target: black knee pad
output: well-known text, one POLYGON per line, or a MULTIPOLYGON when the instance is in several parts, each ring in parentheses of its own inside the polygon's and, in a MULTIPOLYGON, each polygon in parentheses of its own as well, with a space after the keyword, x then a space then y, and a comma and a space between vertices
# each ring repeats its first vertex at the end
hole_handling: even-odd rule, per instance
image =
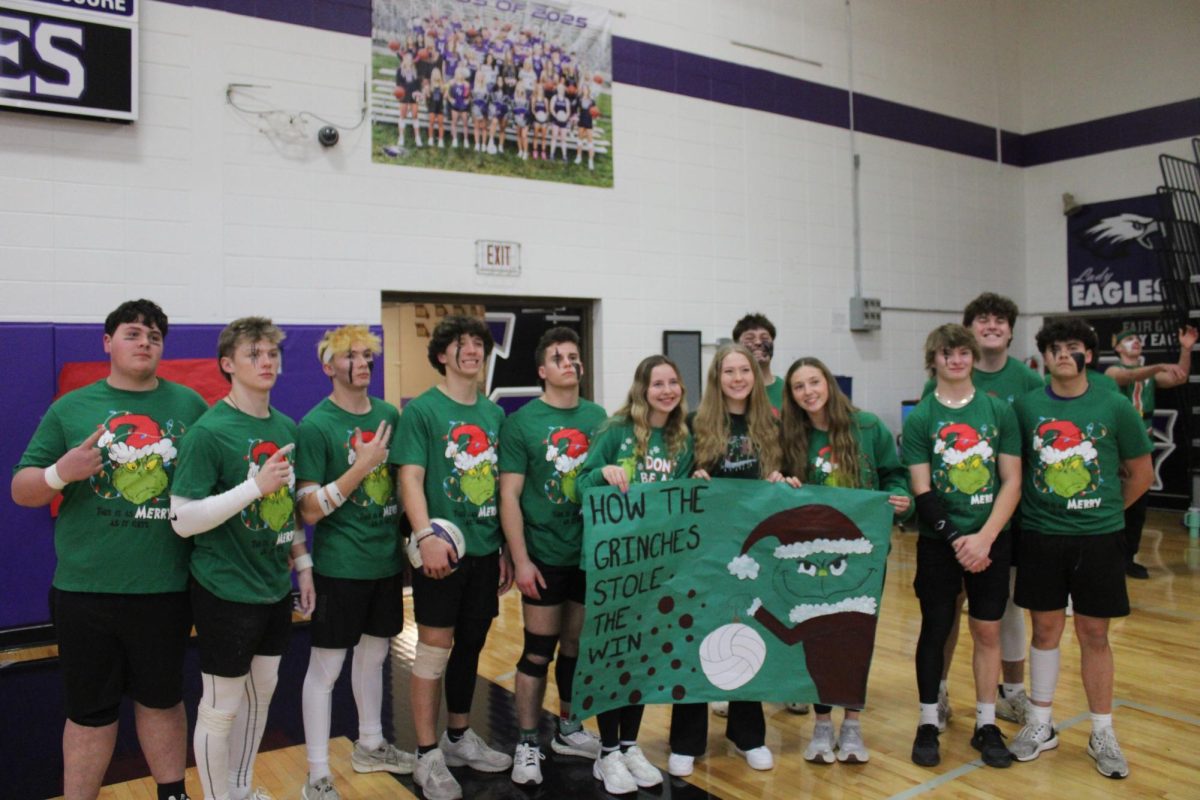
POLYGON ((524 650, 516 666, 518 672, 537 678, 545 678, 548 672, 549 662, 553 660, 559 636, 535 634, 526 630, 524 634, 525 639, 524 650), (530 655, 544 658, 545 662, 539 663, 530 659, 530 655))

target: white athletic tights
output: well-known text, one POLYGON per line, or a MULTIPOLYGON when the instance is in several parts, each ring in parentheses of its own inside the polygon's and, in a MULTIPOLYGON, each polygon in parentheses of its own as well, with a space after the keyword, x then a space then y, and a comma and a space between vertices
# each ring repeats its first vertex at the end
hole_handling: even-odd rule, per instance
POLYGON ((281 657, 256 655, 252 660, 249 674, 230 679, 202 672, 203 691, 199 705, 193 742, 197 767, 205 797, 211 800, 228 800, 248 797, 252 785, 253 763, 264 733, 269 704, 278 680, 278 669, 281 657))
MULTIPOLYGON (((328 747, 331 721, 331 698, 333 689, 342 667, 346 651, 342 649, 315 648, 311 650, 309 665, 302 689, 302 707, 310 782, 330 775, 328 747)), ((383 664, 388 652, 388 639, 363 634, 355 648, 351 669, 351 683, 359 720, 359 742, 365 749, 376 749, 384 743, 381 715, 383 696, 383 664)))

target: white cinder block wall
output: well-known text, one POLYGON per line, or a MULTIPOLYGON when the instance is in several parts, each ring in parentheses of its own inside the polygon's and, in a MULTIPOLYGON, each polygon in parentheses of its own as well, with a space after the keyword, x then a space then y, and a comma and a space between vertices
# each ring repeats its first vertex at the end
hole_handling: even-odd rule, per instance
MULTIPOLYGON (((132 127, 0 113, 0 320, 95 321, 128 296, 154 296, 177 322, 217 322, 259 312, 285 322, 379 321, 381 291, 573 296, 598 299, 597 399, 611 409, 620 402, 637 359, 660 348, 662 329, 703 329, 706 342, 728 334, 736 317, 760 309, 779 324, 778 368, 802 354, 820 355, 838 372, 854 376, 856 401, 897 425, 900 401, 918 393, 923 335, 985 288, 1005 292, 1027 304, 1065 303, 1063 237, 1044 222, 1043 198, 1059 165, 1027 170, 860 134, 863 290, 893 308, 926 310, 887 311, 880 334, 849 334, 846 308, 853 289, 850 135, 845 130, 620 84, 614 88, 615 189, 605 190, 371 164, 369 130, 344 132, 339 147, 323 151, 310 137, 298 146, 275 143, 225 102, 228 83, 268 84, 247 97, 349 123, 359 111, 368 39, 148 0, 141 10, 141 119, 132 127), (525 271, 518 280, 475 275, 473 242, 483 237, 521 241, 525 271)), ((1043 20, 1040 4, 1012 0, 911 3, 853 0, 854 90, 987 125, 1023 132, 1046 124, 1054 93, 1041 87, 1031 96, 1027 83, 1055 78, 1030 19, 1043 20)), ((843 0, 611 0, 615 34, 845 88, 851 80, 847 12, 843 0), (810 66, 734 46, 744 41, 821 62, 810 66)), ((1113 109, 1139 108, 1142 47, 1131 40, 1109 42, 1109 56, 1137 73, 1114 89, 1113 109)), ((1065 112, 1075 122, 1114 112, 1091 95, 1065 112)), ((1159 8, 1178 24, 1192 3, 1159 8)), ((1099 156, 1101 173, 1127 156, 1099 156)))

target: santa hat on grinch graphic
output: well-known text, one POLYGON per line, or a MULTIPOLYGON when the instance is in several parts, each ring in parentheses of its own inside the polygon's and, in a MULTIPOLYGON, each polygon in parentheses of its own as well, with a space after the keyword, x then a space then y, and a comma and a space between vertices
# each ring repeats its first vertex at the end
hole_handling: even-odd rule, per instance
POLYGON ((561 474, 566 474, 572 472, 586 460, 588 449, 588 439, 582 432, 574 429, 561 429, 551 434, 547 443, 546 460, 554 463, 556 470, 561 474))
POLYGON ((977 454, 986 462, 993 454, 993 449, 987 441, 982 439, 977 431, 968 424, 957 423, 947 425, 940 430, 934 446, 934 452, 941 455, 944 463, 954 466, 977 454))
POLYGON ((375 432, 370 430, 360 432, 357 436, 352 433, 348 441, 348 464, 353 465, 357 459, 356 447, 360 442, 365 444, 371 442, 375 437, 375 432))
MULTIPOLYGON (((263 464, 280 449, 277 444, 267 441, 260 441, 251 448, 247 478, 255 478, 263 464)), ((290 471, 288 481, 288 488, 293 490, 295 482, 294 471, 290 471)))
POLYGON ((832 447, 828 445, 819 449, 817 456, 814 462, 814 466, 826 475, 830 475, 834 469, 834 465, 832 459, 832 447))
POLYGON ((172 440, 164 435, 158 424, 148 416, 119 411, 105 422, 106 429, 97 442, 100 447, 108 450, 110 460, 116 464, 128 464, 153 455, 159 455, 165 465, 169 463, 177 456, 177 451, 172 440))
POLYGON ((494 465, 498 460, 494 447, 490 446, 485 432, 477 425, 464 423, 456 426, 450 431, 445 456, 453 460, 456 468, 463 473, 487 462, 494 465))
POLYGON ((1081 431, 1073 422, 1066 420, 1050 420, 1039 425, 1033 440, 1033 448, 1039 455, 1040 461, 1046 465, 1052 465, 1078 455, 1085 462, 1093 462, 1097 456, 1097 451, 1091 440, 1085 439, 1081 431))

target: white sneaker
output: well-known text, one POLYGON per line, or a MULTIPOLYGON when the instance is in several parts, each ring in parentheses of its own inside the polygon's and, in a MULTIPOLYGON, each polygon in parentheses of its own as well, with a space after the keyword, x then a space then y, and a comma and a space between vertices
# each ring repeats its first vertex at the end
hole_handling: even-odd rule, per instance
POLYGON ((714 701, 709 704, 710 711, 716 716, 724 718, 728 717, 729 705, 728 701, 714 701))
POLYGON ((1035 760, 1042 751, 1056 748, 1058 744, 1057 734, 1051 723, 1041 723, 1031 719, 1019 732, 1009 745, 1009 749, 1015 759, 1023 762, 1035 760))
POLYGON ((589 160, 588 167, 589 171, 594 171, 594 162, 593 162, 589 160))
POLYGON ((459 146, 459 141, 457 138, 453 138, 451 147, 454 148, 458 148, 459 146))
POLYGON ((744 751, 735 747, 736 752, 743 757, 752 769, 764 771, 773 769, 774 765, 773 755, 767 746, 764 745, 744 751))
POLYGON ((996 718, 1024 725, 1027 720, 1029 701, 1027 694, 1023 688, 1006 697, 998 692, 995 707, 996 718))
POLYGON ((444 754, 447 766, 468 766, 478 771, 494 773, 508 771, 512 766, 512 758, 507 754, 489 747, 474 731, 468 728, 461 739, 456 743, 451 742, 445 731, 439 741, 439 747, 444 754))
POLYGON ((424 146, 422 139, 420 137, 416 137, 415 146, 420 148, 424 146))
POLYGON ((620 751, 613 751, 595 760, 593 768, 593 775, 595 779, 603 782, 604 789, 609 793, 615 795, 629 794, 637 791, 638 785, 625 764, 620 751))
POLYGON ((837 759, 844 763, 867 763, 869 759, 869 753, 862 738, 860 724, 849 724, 844 721, 839 733, 837 748, 837 759))
POLYGON ((785 706, 786 710, 793 714, 804 715, 810 713, 810 704, 806 703, 786 703, 785 706))
POLYGON ((393 745, 386 742, 375 750, 366 750, 360 743, 356 742, 352 753, 351 760, 353 768, 356 772, 363 773, 383 771, 401 775, 410 775, 415 768, 416 760, 414 753, 400 750, 393 745))
POLYGON ((834 733, 832 721, 818 721, 814 726, 812 739, 803 754, 805 760, 809 762, 831 764, 835 762, 834 747, 834 733))
POLYGON ((413 775, 414 783, 421 788, 424 796, 428 800, 458 800, 463 797, 461 786, 447 768, 442 750, 436 749, 416 758, 417 762, 413 775))
POLYGON ((437 146, 444 149, 445 145, 443 139, 439 138, 438 140, 438 144, 437 146))
POLYGON ((596 759, 600 754, 601 746, 598 737, 583 728, 564 735, 560 730, 551 740, 551 749, 556 753, 562 755, 596 759))
POLYGON ((540 785, 543 780, 540 763, 545 757, 540 751, 538 745, 527 742, 521 742, 516 746, 511 777, 513 783, 521 785, 540 785))
POLYGON ((1112 728, 1107 728, 1098 732, 1093 732, 1089 738, 1087 753, 1095 760, 1097 770, 1104 776, 1115 779, 1122 779, 1128 776, 1129 772, 1128 764, 1120 748, 1112 728))
POLYGON ((319 779, 314 783, 310 782, 306 780, 305 784, 302 788, 301 796, 302 800, 341 800, 341 796, 332 783, 330 777, 326 776, 319 779))
POLYGON ((646 759, 642 750, 636 744, 628 748, 622 755, 626 767, 634 779, 638 787, 649 788, 661 785, 663 781, 662 773, 646 759))
POLYGON ((486 153, 490 155, 494 155, 498 152, 495 145, 494 142, 489 142, 486 148, 486 153))
POLYGON ((939 689, 937 704, 937 716, 938 720, 937 725, 939 733, 945 732, 949 721, 953 715, 948 696, 948 690, 939 689))
POLYGON ((686 777, 692 774, 694 770, 694 756, 671 753, 668 759, 668 772, 671 776, 678 777, 686 777))
POLYGON ((581 156, 577 155, 576 159, 574 160, 574 164, 579 165, 582 163, 581 156))
POLYGON ((265 788, 257 787, 250 794, 245 800, 276 800, 265 788))

